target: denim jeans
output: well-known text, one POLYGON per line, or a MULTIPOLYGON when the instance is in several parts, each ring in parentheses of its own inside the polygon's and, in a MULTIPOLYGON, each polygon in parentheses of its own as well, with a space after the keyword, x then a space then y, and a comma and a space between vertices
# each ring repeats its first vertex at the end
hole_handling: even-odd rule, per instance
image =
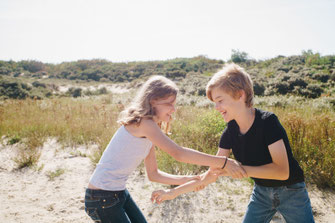
POLYGON ((85 200, 85 211, 92 219, 96 223, 147 223, 147 222, 141 211, 131 197, 128 190, 120 191, 112 191, 98 190, 86 189, 85 200))
POLYGON ((260 186, 255 184, 250 200, 243 222, 246 223, 261 223, 270 222, 272 218, 277 211, 281 213, 287 223, 314 223, 310 200, 307 192, 305 183, 301 182, 292 185, 279 187, 266 187, 260 186))

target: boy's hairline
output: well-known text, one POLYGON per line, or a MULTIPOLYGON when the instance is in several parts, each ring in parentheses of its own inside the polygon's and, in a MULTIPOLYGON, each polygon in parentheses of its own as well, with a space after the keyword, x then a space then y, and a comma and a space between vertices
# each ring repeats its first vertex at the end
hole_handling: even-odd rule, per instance
MULTIPOLYGON (((208 99, 212 101, 213 103, 214 101, 214 99, 212 95, 212 92, 214 88, 218 88, 224 92, 228 94, 232 97, 235 98, 237 94, 238 93, 232 92, 234 91, 225 90, 222 86, 222 84, 214 84, 207 87, 207 89, 206 94, 208 99)), ((244 91, 244 89, 240 89, 240 91, 244 91)))

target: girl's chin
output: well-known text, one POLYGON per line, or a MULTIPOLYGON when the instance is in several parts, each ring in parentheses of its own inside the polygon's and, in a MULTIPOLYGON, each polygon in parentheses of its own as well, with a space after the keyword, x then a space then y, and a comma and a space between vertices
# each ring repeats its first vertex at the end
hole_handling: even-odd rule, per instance
POLYGON ((171 116, 166 116, 163 118, 158 119, 162 122, 166 122, 166 123, 170 121, 171 120, 171 116))

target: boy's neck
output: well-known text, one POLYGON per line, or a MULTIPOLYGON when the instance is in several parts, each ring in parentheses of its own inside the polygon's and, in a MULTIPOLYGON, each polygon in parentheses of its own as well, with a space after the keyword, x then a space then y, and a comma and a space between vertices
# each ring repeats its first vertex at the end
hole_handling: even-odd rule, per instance
POLYGON ((239 115, 235 119, 239 127, 239 130, 241 134, 245 134, 251 127, 255 119, 255 108, 251 107, 249 109, 249 107, 241 111, 239 115))

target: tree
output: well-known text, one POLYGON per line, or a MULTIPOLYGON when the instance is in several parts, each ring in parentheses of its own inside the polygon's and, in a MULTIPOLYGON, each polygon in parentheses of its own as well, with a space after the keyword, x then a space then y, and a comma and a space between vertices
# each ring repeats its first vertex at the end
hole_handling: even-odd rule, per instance
POLYGON ((231 60, 232 62, 237 63, 246 62, 248 59, 248 54, 245 52, 237 50, 232 49, 231 60))

